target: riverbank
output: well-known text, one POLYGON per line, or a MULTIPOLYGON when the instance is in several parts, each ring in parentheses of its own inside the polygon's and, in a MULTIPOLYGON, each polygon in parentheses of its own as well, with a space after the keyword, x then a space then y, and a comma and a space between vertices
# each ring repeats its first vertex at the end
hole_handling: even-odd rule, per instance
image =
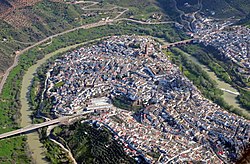
POLYGON ((188 58, 193 62, 198 65, 208 74, 211 79, 215 81, 218 85, 218 88, 222 90, 223 92, 222 98, 230 105, 234 107, 239 109, 243 114, 248 116, 249 117, 250 117, 250 113, 245 109, 241 107, 237 98, 238 94, 238 92, 234 87, 218 78, 215 73, 211 71, 208 67, 201 63, 194 57, 191 55, 187 53, 185 53, 188 58))
MULTIPOLYGON (((98 38, 101 38, 106 36, 121 35, 143 35, 150 34, 153 36, 159 36, 160 33, 169 34, 162 36, 167 40, 172 40, 173 38, 177 41, 185 39, 184 37, 184 33, 179 31, 175 28, 173 24, 164 24, 152 25, 140 24, 131 22, 123 21, 119 21, 119 23, 111 24, 107 24, 106 26, 94 27, 96 28, 79 29, 53 38, 53 42, 45 47, 44 46, 40 47, 40 45, 34 47, 19 56, 18 65, 11 70, 0 95, 0 123, 3 127, 0 127, 0 132, 3 133, 14 130, 20 128, 20 116, 21 102, 20 96, 22 81, 24 75, 28 68, 35 64, 38 60, 43 58, 47 54, 51 53, 61 48, 81 43, 98 38)), ((19 136, 21 137, 9 138, 10 142, 6 142, 5 140, 0 140, 0 156, 5 158, 0 159, 0 163, 30 163, 30 155, 26 151, 26 136, 19 136)), ((56 145, 50 145, 54 148, 56 145)))
MULTIPOLYGON (((60 53, 62 53, 71 50, 71 49, 75 49, 80 46, 86 44, 103 39, 107 38, 108 37, 102 37, 104 38, 100 38, 77 44, 63 48, 60 49, 46 55, 45 56, 45 57, 40 60, 39 60, 32 66, 28 69, 23 77, 21 91, 21 103, 22 107, 20 111, 21 113, 21 127, 24 127, 28 125, 32 124, 32 122, 31 117, 33 113, 34 112, 30 110, 29 103, 27 93, 32 82, 32 80, 37 69, 39 67, 43 64, 50 58, 60 53)), ((45 159, 45 149, 42 144, 39 140, 39 136, 37 132, 35 132, 27 134, 27 141, 29 148, 32 153, 32 156, 36 163, 42 164, 47 163, 48 163, 45 159)))
MULTIPOLYGON (((47 54, 43 59, 37 61, 37 63, 29 68, 25 74, 24 78, 23 76, 21 95, 21 102, 23 107, 21 110, 21 112, 22 116, 25 115, 25 117, 22 117, 22 127, 24 123, 25 124, 31 124, 31 121, 29 117, 32 113, 30 112, 33 112, 26 109, 29 109, 27 96, 26 95, 27 92, 31 83, 37 68, 47 61, 47 59, 48 59, 55 55, 60 53, 65 52, 71 49, 76 49, 77 47, 90 42, 91 42, 95 41, 93 39, 92 41, 86 42, 79 44, 62 48, 52 53, 47 54), (25 118, 24 122, 23 123, 23 118, 25 118)), ((30 137, 28 135, 28 139, 27 141, 31 151, 32 151, 33 158, 35 159, 37 163, 41 163, 45 162, 42 155, 44 151, 44 150, 41 145, 42 145, 39 141, 39 135, 38 137, 37 133, 31 133, 36 136, 30 137)), ((231 91, 232 92, 236 92, 230 88, 231 86, 224 85, 222 86, 221 84, 220 88, 224 88, 231 91)), ((192 58, 192 56, 188 54, 185 54, 191 58, 192 58)), ((230 92, 224 92, 224 94, 223 95, 227 93, 230 94, 230 92)), ((205 66, 199 65, 204 69, 205 66)), ((195 61, 195 57, 191 60, 195 61)), ((97 39, 95 40, 100 40, 101 39, 97 39)), ((208 74, 210 73, 208 72, 207 72, 208 74)), ((214 75, 216 78, 215 74, 214 75)))

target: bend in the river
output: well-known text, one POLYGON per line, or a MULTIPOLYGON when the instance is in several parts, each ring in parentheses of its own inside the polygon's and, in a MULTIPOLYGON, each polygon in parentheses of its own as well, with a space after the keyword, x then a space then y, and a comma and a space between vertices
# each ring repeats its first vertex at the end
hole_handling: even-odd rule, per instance
POLYGON ((209 77, 214 80, 215 80, 218 85, 218 89, 219 88, 223 91, 223 95, 222 96, 227 103, 232 106, 237 108, 243 112, 241 113, 243 113, 249 116, 250 114, 247 110, 241 107, 237 99, 237 95, 238 91, 232 86, 229 84, 218 78, 214 72, 212 71, 206 66, 201 63, 194 57, 189 54, 185 53, 188 57, 188 58, 201 67, 204 71, 208 73, 209 77))
MULTIPOLYGON (((48 59, 57 54, 62 52, 66 52, 66 51, 96 40, 107 38, 108 37, 105 37, 101 38, 86 42, 63 48, 60 49, 52 53, 48 54, 42 59, 38 61, 35 65, 31 66, 25 74, 23 78, 21 92, 21 102, 22 106, 21 111, 22 117, 21 126, 23 127, 32 124, 30 117, 32 113, 33 112, 29 110, 28 100, 26 96, 30 85, 31 83, 37 68, 47 61, 47 59, 48 59)), ((33 159, 38 163, 46 163, 43 152, 45 151, 42 144, 40 143, 38 134, 39 133, 35 132, 27 135, 27 140, 29 147, 32 152, 33 159)), ((209 76, 217 82, 219 87, 222 88, 235 92, 237 92, 233 87, 226 83, 218 79, 216 75, 212 72, 205 66, 198 62, 195 58, 188 54, 189 58, 194 62, 201 66, 209 75, 209 76)), ((239 108, 244 112, 246 112, 244 109, 240 108, 239 104, 238 104, 236 99, 236 95, 228 93, 229 92, 224 92, 223 97, 226 101, 229 104, 239 108)))
MULTIPOLYGON (((82 43, 62 48, 52 53, 48 54, 42 59, 37 61, 37 63, 29 68, 23 77, 21 91, 21 103, 22 107, 20 111, 21 113, 21 127, 24 127, 33 123, 30 117, 32 115, 32 111, 30 109, 29 111, 29 106, 28 102, 27 93, 29 90, 29 88, 35 73, 38 67, 39 67, 43 64, 50 58, 55 55, 59 53, 68 51, 69 50, 96 40, 96 41, 102 39, 106 38, 108 37, 105 37, 101 38, 82 43)), ((39 164, 47 163, 44 159, 45 156, 43 152, 45 151, 42 144, 39 140, 39 136, 37 132, 35 132, 27 134, 27 141, 29 148, 32 153, 32 156, 35 162, 39 164)))

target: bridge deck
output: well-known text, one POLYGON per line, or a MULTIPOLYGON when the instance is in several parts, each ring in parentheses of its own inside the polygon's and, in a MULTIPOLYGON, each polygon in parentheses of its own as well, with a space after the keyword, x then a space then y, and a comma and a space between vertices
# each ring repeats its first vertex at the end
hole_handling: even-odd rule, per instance
POLYGON ((48 121, 38 124, 32 124, 20 129, 8 132, 1 134, 0 135, 0 139, 2 139, 16 135, 28 132, 34 130, 44 127, 52 125, 58 124, 66 120, 71 119, 75 117, 77 117, 92 113, 95 111, 93 110, 89 111, 87 111, 82 113, 70 116, 66 116, 62 117, 52 120, 48 121))

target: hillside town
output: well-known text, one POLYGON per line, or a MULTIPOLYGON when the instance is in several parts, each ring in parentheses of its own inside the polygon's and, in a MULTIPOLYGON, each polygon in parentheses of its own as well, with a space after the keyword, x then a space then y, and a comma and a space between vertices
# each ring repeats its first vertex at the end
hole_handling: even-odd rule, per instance
POLYGON ((200 42, 204 43, 205 45, 209 45, 214 47, 220 51, 220 55, 222 55, 225 59, 229 59, 230 60, 238 65, 237 70, 246 80, 250 77, 250 29, 246 27, 242 26, 229 26, 233 24, 233 22, 228 20, 226 21, 219 21, 212 19, 211 20, 207 18, 203 18, 195 21, 194 26, 194 34, 198 36, 200 38, 200 42))
POLYGON ((211 163, 228 163, 233 162, 240 158, 243 152, 249 145, 250 130, 249 121, 226 111, 202 96, 200 92, 182 73, 177 66, 173 64, 161 50, 161 45, 150 38, 134 36, 113 36, 106 40, 93 45, 83 47, 68 53, 57 59, 51 67, 47 74, 47 83, 46 96, 52 100, 53 106, 51 112, 58 116, 70 115, 84 111, 95 110, 94 114, 85 122, 91 123, 95 128, 108 128, 118 142, 123 145, 125 152, 137 160, 141 160, 137 156, 141 156, 149 163, 184 163, 188 161, 211 163))

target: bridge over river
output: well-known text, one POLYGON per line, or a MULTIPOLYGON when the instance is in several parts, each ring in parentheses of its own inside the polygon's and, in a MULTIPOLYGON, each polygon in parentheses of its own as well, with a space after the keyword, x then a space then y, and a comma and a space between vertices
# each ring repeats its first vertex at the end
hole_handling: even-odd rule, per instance
POLYGON ((41 128, 46 127, 52 125, 63 123, 67 121, 68 123, 69 119, 70 119, 82 116, 88 114, 95 112, 92 109, 91 111, 87 111, 82 113, 70 116, 65 116, 55 119, 38 124, 32 124, 23 128, 16 130, 8 132, 1 134, 0 135, 0 139, 2 139, 10 137, 21 134, 35 130, 41 128))
POLYGON ((183 45, 190 43, 191 43, 198 40, 198 37, 194 37, 194 38, 189 39, 176 42, 172 43, 168 43, 163 45, 162 48, 165 49, 176 46, 183 45))

